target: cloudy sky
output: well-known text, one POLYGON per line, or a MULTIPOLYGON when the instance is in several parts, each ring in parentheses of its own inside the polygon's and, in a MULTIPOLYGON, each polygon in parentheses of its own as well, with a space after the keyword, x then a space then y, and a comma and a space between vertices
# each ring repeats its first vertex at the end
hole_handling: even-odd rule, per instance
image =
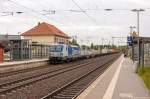
MULTIPOLYGON (((89 43, 93 42, 97 44, 102 43, 102 39, 105 43, 107 43, 111 42, 111 37, 124 37, 128 35, 129 35, 129 27, 132 26, 136 26, 136 13, 131 11, 133 9, 137 9, 141 8, 146 10, 145 11, 140 13, 140 35, 143 36, 150 36, 150 24, 149 20, 150 14, 150 0, 0 0, 0 34, 15 34, 22 33, 26 31, 34 26, 39 22, 43 22, 43 21, 47 22, 56 26, 66 33, 71 36, 77 36, 77 40, 81 43, 86 44, 84 43, 89 43), (111 11, 106 11, 103 9, 114 9, 111 11), (15 13, 15 12, 24 12, 20 14, 15 13), (13 12, 13 16, 12 17, 11 12, 13 12), (8 13, 3 13, 6 12, 8 13)), ((124 42, 124 40, 117 40, 118 43, 124 42)))

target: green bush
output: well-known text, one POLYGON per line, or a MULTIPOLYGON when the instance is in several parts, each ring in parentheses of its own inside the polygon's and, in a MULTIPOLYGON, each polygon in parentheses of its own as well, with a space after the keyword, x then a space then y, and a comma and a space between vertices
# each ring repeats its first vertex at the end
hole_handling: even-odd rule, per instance
POLYGON ((138 73, 140 75, 148 89, 149 89, 149 93, 150 91, 150 67, 144 67, 146 68, 141 68, 138 73))

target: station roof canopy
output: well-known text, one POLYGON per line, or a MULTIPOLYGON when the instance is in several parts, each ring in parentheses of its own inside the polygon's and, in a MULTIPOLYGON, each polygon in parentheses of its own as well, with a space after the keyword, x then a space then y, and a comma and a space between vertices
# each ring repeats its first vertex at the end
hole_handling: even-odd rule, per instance
POLYGON ((150 37, 135 37, 134 40, 137 41, 139 40, 140 42, 149 43, 150 43, 150 37))
POLYGON ((21 34, 21 36, 48 36, 53 35, 62 37, 67 38, 71 38, 69 36, 57 28, 53 25, 49 24, 45 22, 41 22, 43 23, 38 23, 38 25, 27 31, 21 34))
POLYGON ((19 35, 9 35, 5 34, 7 35, 0 35, 0 41, 4 41, 15 40, 21 40, 21 36, 19 35))

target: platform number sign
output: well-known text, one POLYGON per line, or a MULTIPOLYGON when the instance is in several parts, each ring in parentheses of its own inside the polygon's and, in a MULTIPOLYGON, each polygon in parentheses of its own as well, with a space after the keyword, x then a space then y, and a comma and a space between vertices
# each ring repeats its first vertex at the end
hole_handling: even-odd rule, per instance
POLYGON ((129 46, 132 46, 133 42, 133 37, 132 36, 128 36, 127 38, 127 42, 129 46))

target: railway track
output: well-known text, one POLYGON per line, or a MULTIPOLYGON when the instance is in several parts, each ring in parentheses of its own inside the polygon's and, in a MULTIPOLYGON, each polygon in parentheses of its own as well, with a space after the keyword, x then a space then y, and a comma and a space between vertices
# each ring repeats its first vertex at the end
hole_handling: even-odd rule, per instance
MULTIPOLYGON (((24 99, 28 99, 28 98, 35 99, 40 99, 42 96, 43 98, 42 99, 54 99, 60 97, 61 99, 60 95, 62 95, 64 97, 66 96, 66 93, 64 92, 67 92, 69 86, 73 86, 75 83, 73 82, 77 82, 84 78, 89 77, 86 75, 92 75, 93 72, 98 70, 95 69, 101 70, 99 72, 103 73, 102 72, 109 66, 105 66, 106 63, 108 63, 108 61, 113 61, 111 60, 115 58, 119 55, 113 54, 115 55, 106 55, 102 57, 94 58, 84 61, 80 60, 82 61, 75 63, 71 66, 71 64, 69 65, 65 64, 65 66, 60 68, 55 69, 47 72, 41 71, 43 73, 32 76, 30 76, 23 78, 19 79, 21 78, 11 81, 10 81, 3 83, 0 84, 0 95, 4 95, 7 96, 7 93, 11 93, 15 91, 16 90, 24 88, 27 86, 33 85, 33 86, 37 84, 35 83, 38 83, 38 87, 31 88, 31 90, 36 89, 43 84, 48 81, 53 83, 47 86, 51 88, 49 89, 45 88, 45 94, 44 92, 43 94, 41 90, 41 96, 40 94, 38 97, 34 97, 30 96, 27 98, 24 99), (59 82, 56 80, 54 80, 58 82, 56 82, 52 81, 55 79, 59 79, 59 78, 63 78, 62 81, 59 82), (51 93, 46 96, 44 98, 43 96, 46 95, 46 91, 47 93, 49 92, 51 93), (68 77, 69 78, 65 77, 66 74, 68 77), (62 90, 66 90, 67 91, 60 91, 62 90), (71 75, 73 76, 74 74, 74 77, 71 77, 71 75), (83 72, 83 73, 81 72, 82 70, 83 72), (63 92, 60 94, 61 93, 58 92, 63 92), (110 57, 112 58, 107 58, 110 57), (103 61, 98 61, 101 60, 103 61), (62 94, 63 93, 65 94, 62 94), (46 90, 47 89, 47 91, 46 90)), ((11 99, 19 99, 21 98, 17 98, 18 96, 14 98, 13 98, 9 96, 6 98, 11 99)), ((76 89, 78 89, 78 90, 75 90, 79 93, 79 88, 80 89, 80 92, 83 88, 82 86, 81 87, 76 89)), ((73 93, 70 93, 69 95, 68 93, 67 97, 72 96, 73 96, 73 93)), ((88 82, 91 81, 90 79, 86 81, 88 82)), ((93 73, 94 76, 90 78, 96 77, 93 73)), ((83 83, 82 85, 88 85, 83 83)), ((19 95, 22 97, 22 94, 19 95)), ((42 90, 44 90, 44 86, 43 88, 42 90)), ((64 98, 63 99, 66 99, 68 98, 65 98, 64 98)), ((34 94, 36 93, 37 95, 36 91, 34 94)), ((71 98, 69 98, 69 99, 73 99, 71 98)), ((70 87, 73 88, 75 87, 70 87)), ((74 93, 74 88, 73 91, 74 93)), ((32 95, 31 93, 30 95, 32 95)), ((24 97, 26 97, 25 95, 24 97)))
POLYGON ((37 67, 22 69, 20 70, 12 71, 8 72, 0 73, 0 78, 14 75, 21 73, 28 72, 35 70, 39 70, 43 68, 47 68, 49 66, 47 65, 43 66, 37 67))
POLYGON ((93 62, 79 63, 75 64, 71 66, 72 65, 67 65, 69 66, 59 68, 45 73, 45 72, 41 74, 38 74, 34 76, 31 76, 27 77, 14 80, 6 82, 0 84, 0 94, 4 94, 13 91, 11 90, 15 90, 22 87, 29 85, 42 80, 47 79, 51 77, 55 76, 68 71, 79 68, 83 66, 87 66, 86 65, 94 63, 94 62, 98 60, 94 60, 93 62))
MULTIPOLYGON (((57 65, 52 65, 51 63, 51 65, 47 65, 35 67, 27 68, 13 71, 0 72, 0 78, 5 77, 6 77, 19 74, 20 73, 30 72, 33 71, 42 69, 47 68, 49 68, 51 66, 51 67, 56 66, 69 65, 79 64, 83 62, 84 61, 88 61, 83 59, 82 61, 80 60, 78 60, 78 63, 75 61, 68 63, 61 64, 57 65)), ((11 65, 9 66, 0 66, 1 69, 6 68, 8 68, 15 67, 13 68, 18 67, 20 66, 11 65)), ((100 54, 102 55, 98 55, 101 56, 106 55, 104 54, 100 54)))
MULTIPOLYGON (((106 63, 100 65, 102 66, 95 68, 95 69, 88 72, 80 77, 77 78, 67 84, 56 90, 50 93, 42 98, 40 99, 74 99, 86 88, 100 75, 108 68, 108 66, 117 58, 115 57, 113 58, 106 63)), ((96 64, 99 65, 101 64, 96 64)))
POLYGON ((0 78, 0 86, 3 85, 10 84, 14 82, 18 82, 24 80, 28 80, 28 79, 43 75, 59 70, 64 69, 68 67, 70 67, 74 66, 88 62, 88 60, 82 60, 84 61, 72 62, 68 64, 52 65, 42 66, 38 68, 33 69, 35 68, 30 69, 29 67, 29 70, 26 70, 22 72, 21 73, 19 69, 18 73, 17 71, 10 73, 11 74, 13 75, 8 75, 10 76, 4 74, 4 76, 0 78))
MULTIPOLYGON (((16 75, 20 73, 30 72, 33 71, 42 69, 47 68, 49 68, 51 66, 51 67, 56 66, 60 66, 62 65, 43 65, 45 66, 41 66, 29 68, 22 69, 13 71, 0 73, 0 78, 9 76, 16 75)), ((68 64, 64 64, 64 65, 77 64, 74 62, 72 62, 68 64)), ((12 66, 8 66, 7 68, 10 67, 12 66)), ((14 65, 13 67, 15 67, 14 65)), ((80 61, 79 62, 80 64, 80 61)), ((18 67, 18 66, 17 65, 17 67, 18 67)), ((6 67, 5 66, 5 68, 6 68, 6 67)))

